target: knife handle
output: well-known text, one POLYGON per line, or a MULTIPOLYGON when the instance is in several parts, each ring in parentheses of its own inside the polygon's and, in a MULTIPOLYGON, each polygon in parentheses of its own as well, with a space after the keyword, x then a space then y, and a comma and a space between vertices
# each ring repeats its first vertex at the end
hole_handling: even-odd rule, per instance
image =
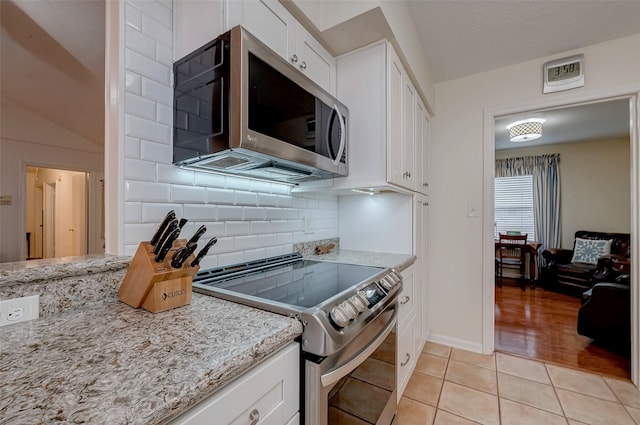
POLYGON ((162 247, 157 254, 155 258, 155 262, 162 262, 171 248, 174 242, 177 238, 180 232, 180 228, 175 228, 172 232, 166 239, 163 244, 162 247))
POLYGON ((199 252, 194 260, 189 266, 194 267, 198 266, 201 260, 207 253, 211 247, 217 243, 217 238, 213 237, 199 252))
POLYGON ((198 241, 201 236, 205 233, 206 233, 206 226, 202 225, 201 225, 191 238, 188 240, 187 245, 191 244, 189 243, 194 243, 198 241))
POLYGON ((159 241, 172 219, 175 218, 175 210, 170 210, 165 217, 153 235, 150 241, 150 245, 155 246, 159 241))
POLYGON ((178 229, 179 231, 178 222, 176 218, 172 219, 162 235, 159 239, 153 251, 154 254, 158 254, 164 245, 164 243, 174 230, 178 229))
POLYGON ((197 247, 197 244, 192 242, 178 249, 173 255, 171 263, 171 267, 176 268, 181 268, 190 255, 191 256, 197 247))

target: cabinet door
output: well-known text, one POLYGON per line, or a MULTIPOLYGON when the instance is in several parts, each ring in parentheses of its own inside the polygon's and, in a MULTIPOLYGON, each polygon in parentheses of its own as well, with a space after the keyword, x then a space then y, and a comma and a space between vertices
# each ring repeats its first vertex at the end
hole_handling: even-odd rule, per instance
POLYGON ((290 61, 290 56, 294 50, 297 23, 293 17, 278 0, 227 0, 227 29, 237 25, 241 25, 262 42, 285 59, 290 61))
POLYGON ((223 20, 223 0, 211 0, 207 1, 175 1, 173 5, 174 35, 174 59, 178 59, 183 57, 212 40, 225 31, 225 26, 223 20))
POLYGON ((417 193, 414 199, 414 253, 417 258, 416 263, 414 263, 414 294, 416 301, 416 312, 417 322, 416 326, 417 332, 417 336, 421 339, 416 343, 420 347, 426 339, 429 330, 428 325, 427 305, 428 295, 428 268, 427 264, 428 256, 428 228, 429 206, 428 197, 417 193))
POLYGON ((425 112, 424 110, 424 106, 420 100, 419 96, 416 96, 417 101, 415 107, 415 129, 414 133, 415 143, 414 169, 415 173, 414 186, 414 191, 421 193, 425 193, 422 183, 424 180, 422 163, 423 151, 423 128, 424 122, 423 117, 425 112))
POLYGON ((399 59, 393 49, 388 48, 389 55, 388 98, 388 126, 387 149, 387 178, 390 183, 396 184, 402 186, 404 169, 402 164, 403 158, 402 146, 403 128, 402 111, 404 86, 403 88, 404 69, 399 59))
POLYGON ((331 55, 302 25, 297 25, 297 32, 295 52, 298 58, 298 62, 293 64, 308 77, 324 89, 334 95, 336 91, 336 64, 335 60, 331 55))
POLYGON ((420 145, 420 152, 415 154, 418 161, 417 167, 421 167, 421 171, 417 175, 421 177, 416 182, 417 191, 425 194, 429 194, 429 149, 430 127, 429 118, 425 109, 420 119, 422 121, 421 130, 421 140, 416 139, 416 143, 420 145))
POLYGON ((402 157, 403 177, 401 186, 414 191, 416 177, 414 168, 415 154, 415 144, 416 94, 415 88, 408 77, 405 72, 403 80, 403 103, 402 112, 403 116, 402 157))
POLYGON ((397 389, 398 401, 399 401, 407 385, 416 362, 415 356, 416 357, 414 341, 415 337, 414 321, 412 317, 407 324, 400 329, 398 338, 397 349, 397 389))
POLYGON ((402 271, 403 283, 402 291, 399 296, 399 302, 400 308, 398 320, 399 326, 402 327, 407 318, 413 315, 416 302, 415 289, 415 280, 414 276, 415 272, 415 266, 413 265, 402 271))

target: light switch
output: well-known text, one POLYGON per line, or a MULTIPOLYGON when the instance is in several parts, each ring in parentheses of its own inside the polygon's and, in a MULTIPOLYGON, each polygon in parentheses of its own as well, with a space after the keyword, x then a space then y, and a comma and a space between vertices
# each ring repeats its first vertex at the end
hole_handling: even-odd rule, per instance
POLYGON ((480 216, 480 212, 478 207, 474 206, 473 204, 467 203, 467 217, 472 217, 476 218, 480 216))

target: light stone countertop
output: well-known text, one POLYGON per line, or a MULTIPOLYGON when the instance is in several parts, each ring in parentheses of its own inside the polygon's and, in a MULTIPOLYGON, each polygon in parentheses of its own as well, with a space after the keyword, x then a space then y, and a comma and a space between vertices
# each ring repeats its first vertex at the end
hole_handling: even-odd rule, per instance
MULTIPOLYGON (((0 264, 0 296, 4 285, 7 295, 27 295, 33 279, 58 302, 61 297, 79 298, 73 310, 59 309, 46 317, 0 328, 0 381, 2 385, 0 404, 3 425, 48 423, 165 424, 218 390, 302 333, 302 325, 294 319, 195 293, 191 305, 155 314, 132 308, 112 298, 97 303, 93 298, 105 300, 102 287, 110 293, 116 290, 131 257, 89 256, 76 259, 72 258, 0 264), (47 279, 60 281, 54 287, 47 279), (64 294, 70 287, 72 294, 64 294)), ((400 272, 414 263, 416 256, 335 249, 329 254, 304 256, 311 259, 394 268, 400 272)))
POLYGON ((290 342, 302 332, 302 326, 297 320, 195 293, 192 304, 156 314, 115 302, 0 328, 0 380, 2 387, 0 398, 1 423, 7 425, 66 423, 131 424, 164 424, 218 390, 245 371, 290 342))
POLYGON ((305 258, 316 260, 354 264, 393 268, 397 271, 400 272, 413 264, 416 260, 416 256, 409 254, 400 254, 384 253, 339 249, 333 249, 330 253, 318 255, 313 254, 309 255, 305 255, 305 258))

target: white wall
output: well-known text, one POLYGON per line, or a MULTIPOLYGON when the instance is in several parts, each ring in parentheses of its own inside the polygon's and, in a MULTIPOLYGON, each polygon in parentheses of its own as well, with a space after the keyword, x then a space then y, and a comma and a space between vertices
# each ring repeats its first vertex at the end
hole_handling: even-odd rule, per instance
MULTIPOLYGON (((436 89, 436 114, 432 120, 431 207, 431 251, 430 260, 431 300, 429 308, 433 338, 479 349, 482 343, 483 289, 483 223, 487 217, 467 217, 467 204, 482 211, 483 203, 484 155, 493 160, 492 150, 486 152, 483 147, 484 130, 484 114, 496 110, 507 111, 538 103, 569 103, 578 98, 596 97, 613 88, 638 90, 640 83, 640 55, 635 54, 640 46, 640 34, 564 53, 437 84, 436 89), (585 54, 586 85, 582 88, 546 95, 542 94, 542 64, 549 60, 578 53, 585 54)), ((490 222, 487 227, 490 236, 491 228, 490 222)))
POLYGON ((556 153, 560 154, 561 248, 572 249, 576 231, 583 230, 610 232, 629 233, 631 225, 630 174, 630 141, 628 138, 605 140, 542 146, 531 148, 496 151, 496 159, 556 153))
MULTIPOLYGON (((208 230, 203 239, 218 236, 218 242, 202 263, 203 268, 210 267, 292 252, 294 243, 337 237, 338 200, 336 195, 291 195, 290 186, 286 185, 184 170, 172 165, 172 89, 171 85, 173 32, 172 1, 126 1, 121 22, 124 27, 124 72, 126 83, 124 98, 124 133, 120 137, 123 147, 121 155, 122 173, 118 179, 123 189, 124 214, 118 223, 118 228, 124 228, 124 236, 114 253, 132 255, 140 241, 149 240, 156 226, 170 209, 175 209, 177 216, 186 218, 190 221, 183 230, 183 235, 190 236, 200 224, 205 224, 208 230), (313 233, 303 233, 303 221, 305 217, 311 220, 313 233)), ((184 26, 179 31, 197 31, 198 27, 184 26)))
MULTIPOLYGON (((12 196, 12 205, 0 205, 0 262, 20 261, 25 259, 26 247, 26 238, 24 233, 25 209, 26 165, 33 165, 90 172, 102 174, 104 167, 102 149, 94 143, 46 119, 27 110, 6 98, 2 98, 2 119, 0 125, 0 194, 12 196)), ((94 217, 100 217, 100 211, 95 208, 92 213, 94 217)))

